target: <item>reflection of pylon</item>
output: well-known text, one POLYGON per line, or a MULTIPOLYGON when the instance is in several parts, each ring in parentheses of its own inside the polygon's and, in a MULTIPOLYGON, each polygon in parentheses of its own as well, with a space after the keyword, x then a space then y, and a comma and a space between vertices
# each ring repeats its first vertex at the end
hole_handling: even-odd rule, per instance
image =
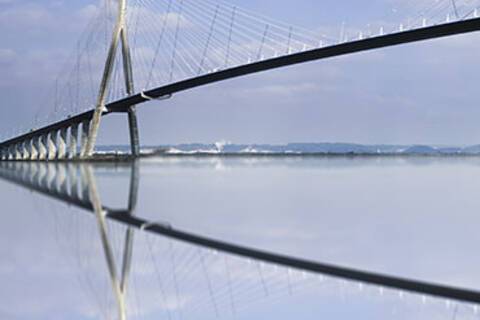
POLYGON ((459 16, 458 8, 456 2, 456 0, 452 0, 452 4, 457 21, 460 17, 459 16))
MULTIPOLYGON (((126 307, 127 285, 129 273, 130 273, 133 247, 134 232, 131 227, 127 228, 125 239, 122 262, 121 274, 119 279, 116 264, 111 244, 108 235, 105 216, 105 212, 101 203, 101 199, 98 192, 95 179, 92 168, 90 166, 83 167, 89 190, 89 197, 96 216, 102 243, 114 294, 117 302, 119 315, 119 320, 126 320, 127 316, 126 307)), ((132 165, 129 202, 128 209, 126 214, 133 215, 136 206, 138 190, 138 165, 135 161, 132 165)))
MULTIPOLYGON (((119 11, 116 25, 113 33, 112 40, 105 65, 95 109, 86 143, 82 151, 81 157, 86 158, 92 156, 96 142, 102 114, 106 110, 105 106, 108 89, 115 63, 115 58, 117 53, 119 41, 122 45, 123 68, 124 72, 126 90, 128 95, 132 95, 134 91, 133 73, 130 50, 128 42, 126 19, 126 12, 127 0, 118 0, 119 6, 119 11)), ((135 157, 139 155, 139 137, 137 120, 135 106, 131 106, 128 110, 128 115, 130 131, 131 147, 132 153, 135 157)))

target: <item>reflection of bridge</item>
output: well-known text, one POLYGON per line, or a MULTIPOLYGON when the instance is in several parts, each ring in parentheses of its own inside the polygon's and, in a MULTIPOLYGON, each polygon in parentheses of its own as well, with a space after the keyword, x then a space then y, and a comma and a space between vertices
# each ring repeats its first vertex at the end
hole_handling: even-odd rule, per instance
POLYGON ((312 261, 260 250, 214 239, 177 229, 165 222, 155 222, 147 220, 136 214, 136 208, 139 180, 138 162, 130 163, 130 182, 128 208, 120 210, 113 209, 103 205, 97 185, 93 166, 85 164, 7 162, 0 164, 0 177, 5 180, 54 199, 94 214, 98 227, 113 289, 122 320, 126 317, 125 299, 127 288, 127 282, 132 258, 134 230, 161 238, 173 239, 189 246, 200 247, 211 249, 224 254, 260 262, 267 265, 321 275, 352 281, 359 284, 373 285, 383 288, 389 288, 397 290, 476 304, 480 304, 480 292, 448 286, 381 274, 312 261), (124 239, 121 268, 117 268, 112 245, 109 240, 109 229, 107 225, 108 220, 125 226, 126 234, 124 239))
MULTIPOLYGON (((133 155, 139 155, 139 138, 135 107, 150 100, 167 98, 176 93, 201 86, 287 66, 380 48, 467 33, 480 30, 480 20, 473 5, 449 0, 437 1, 430 7, 422 8, 418 18, 389 32, 383 27, 376 33, 361 33, 356 37, 349 40, 344 33, 337 42, 323 36, 319 37, 307 31, 301 31, 234 7, 213 3, 209 0, 198 2, 188 0, 146 3, 143 8, 127 7, 127 0, 121 0, 119 4, 114 25, 110 30, 113 34, 101 80, 97 84, 90 73, 90 85, 100 87, 94 103, 96 108, 78 112, 78 107, 90 99, 79 97, 87 91, 78 84, 84 80, 81 71, 87 65, 92 73, 92 41, 78 44, 85 47, 87 57, 78 54, 75 77, 67 81, 65 93, 68 114, 59 120, 51 121, 8 138, 0 144, 0 156, 2 160, 43 160, 85 158, 92 157, 102 116, 114 113, 127 113, 129 118, 131 146, 133 155), (137 57, 136 51, 146 51, 146 46, 136 31, 143 28, 143 37, 153 43, 153 57, 133 59, 127 32, 127 25, 135 32, 130 42, 138 45, 132 47, 133 55, 137 57), (445 21, 429 21, 429 14, 434 17, 446 10, 449 14, 445 21), (139 92, 134 89, 134 78, 140 83, 143 76, 146 89, 139 92), (125 90, 119 90, 117 82, 124 82, 125 90), (121 58, 116 49, 121 42, 121 58), (141 12, 155 17, 142 17, 141 12), (119 68, 123 68, 123 79, 120 73, 119 68), (154 86, 155 78, 161 80, 154 86), (159 72, 158 67, 163 63, 163 68, 159 72), (142 21, 146 25, 139 27, 142 21)), ((56 92, 55 106, 57 114, 60 102, 56 92)), ((89 40, 97 26, 94 21, 89 40)))

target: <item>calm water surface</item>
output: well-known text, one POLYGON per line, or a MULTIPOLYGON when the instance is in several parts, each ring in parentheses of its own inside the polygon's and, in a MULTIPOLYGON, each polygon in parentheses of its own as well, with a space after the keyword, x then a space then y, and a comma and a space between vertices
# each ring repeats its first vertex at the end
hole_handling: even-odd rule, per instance
POLYGON ((480 290, 478 246, 480 242, 480 158, 438 158, 434 157, 378 158, 196 158, 181 157, 144 160, 135 165, 2 164, 0 185, 3 219, 0 229, 0 319, 320 319, 480 319, 480 313, 475 306, 337 279, 252 260, 177 241, 139 230, 128 233, 126 226, 79 207, 93 197, 104 209, 136 217, 207 237, 305 259, 471 289, 480 290), (27 182, 40 181, 41 189, 27 182))

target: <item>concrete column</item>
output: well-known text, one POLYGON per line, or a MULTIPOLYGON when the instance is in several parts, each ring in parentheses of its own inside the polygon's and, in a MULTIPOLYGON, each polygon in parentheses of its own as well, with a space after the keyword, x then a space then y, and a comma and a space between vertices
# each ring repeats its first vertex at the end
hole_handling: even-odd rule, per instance
POLYGON ((42 161, 46 160, 47 156, 47 144, 48 134, 44 134, 38 138, 38 151, 39 155, 38 156, 38 160, 42 161))
POLYGON ((17 143, 15 146, 14 156, 16 161, 22 160, 22 155, 21 151, 22 145, 21 143, 17 143))
POLYGON ((14 145, 11 145, 9 148, 9 160, 13 161, 15 158, 15 149, 14 145))
POLYGON ((17 144, 17 156, 19 156, 19 159, 17 160, 23 160, 24 158, 24 143, 23 141, 18 143, 17 144))
POLYGON ((9 148, 9 160, 14 160, 15 158, 15 150, 14 145, 10 145, 9 148))
POLYGON ((90 129, 90 125, 91 121, 90 120, 86 120, 82 122, 81 142, 81 150, 80 154, 83 156, 86 155, 87 146, 88 142, 90 129))
POLYGON ((58 142, 59 138, 58 131, 55 130, 55 131, 50 132, 50 139, 52 142, 55 149, 54 153, 53 154, 54 159, 57 159, 58 149, 58 142))
POLYGON ((18 143, 17 144, 17 160, 23 160, 24 158, 24 143, 23 141, 18 143))
POLYGON ((28 139, 22 143, 22 159, 25 160, 25 161, 30 159, 30 149, 31 141, 28 139))
POLYGON ((38 137, 33 137, 30 142, 30 160, 32 161, 37 160, 38 156, 38 137))
POLYGON ((48 134, 47 135, 47 146, 46 144, 47 152, 47 159, 50 160, 54 160, 56 157, 56 147, 55 143, 56 137, 56 131, 53 131, 48 134))
POLYGON ((140 156, 140 142, 137 116, 136 115, 136 111, 135 107, 131 107, 128 113, 128 117, 129 127, 130 136, 131 152, 132 156, 136 157, 140 156))
POLYGON ((0 160, 6 160, 6 151, 5 153, 6 148, 1 148, 0 151, 0 160))
POLYGON ((68 128, 66 127, 59 130, 58 134, 57 143, 57 159, 62 160, 66 158, 66 150, 67 132, 68 128))
POLYGON ((13 161, 14 160, 16 159, 16 145, 11 145, 10 150, 10 154, 9 159, 13 161))
POLYGON ((76 123, 71 126, 70 131, 69 151, 68 155, 69 159, 73 159, 77 157, 78 153, 77 149, 78 147, 78 133, 79 125, 80 124, 76 123))

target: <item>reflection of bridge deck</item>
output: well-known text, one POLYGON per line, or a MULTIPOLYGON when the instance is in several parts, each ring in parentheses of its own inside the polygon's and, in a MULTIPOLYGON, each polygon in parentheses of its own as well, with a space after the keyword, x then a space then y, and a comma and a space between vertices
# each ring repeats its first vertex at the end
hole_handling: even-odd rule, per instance
MULTIPOLYGON (((75 166, 66 166, 55 164, 47 164, 43 165, 22 163, 22 164, 9 163, 0 167, 0 177, 5 180, 11 183, 28 189, 53 199, 61 201, 73 206, 90 211, 94 210, 93 206, 90 200, 89 189, 86 183, 85 170, 78 171, 79 168, 75 166), (76 179, 77 175, 83 176, 83 179, 76 179), (24 179, 18 179, 19 172, 24 179), (21 171, 28 170, 25 172, 21 171)), ((121 210, 115 210, 107 207, 103 207, 104 212, 125 212, 121 210)))
MULTIPOLYGON (((184 242, 196 246, 204 247, 246 258, 281 266, 368 284, 391 288, 438 297, 480 304, 480 292, 476 291, 381 274, 312 261, 260 250, 218 240, 176 229, 166 223, 160 223, 144 219, 133 214, 135 210, 139 179, 138 164, 134 163, 131 168, 131 175, 129 205, 126 210, 112 210, 101 205, 91 165, 65 164, 23 163, 17 162, 0 164, 0 177, 10 182, 61 201, 95 213, 100 224, 104 224, 103 219, 109 219, 128 226, 128 230, 135 229, 184 242), (77 178, 78 172, 83 173, 77 178)), ((107 260, 111 260, 111 254, 107 254, 107 260)), ((102 232, 106 234, 105 228, 101 227, 102 232)), ((104 244, 108 253, 108 245, 104 244)), ((131 248, 131 243, 126 246, 131 248)), ((134 234, 130 234, 131 239, 134 234)))

